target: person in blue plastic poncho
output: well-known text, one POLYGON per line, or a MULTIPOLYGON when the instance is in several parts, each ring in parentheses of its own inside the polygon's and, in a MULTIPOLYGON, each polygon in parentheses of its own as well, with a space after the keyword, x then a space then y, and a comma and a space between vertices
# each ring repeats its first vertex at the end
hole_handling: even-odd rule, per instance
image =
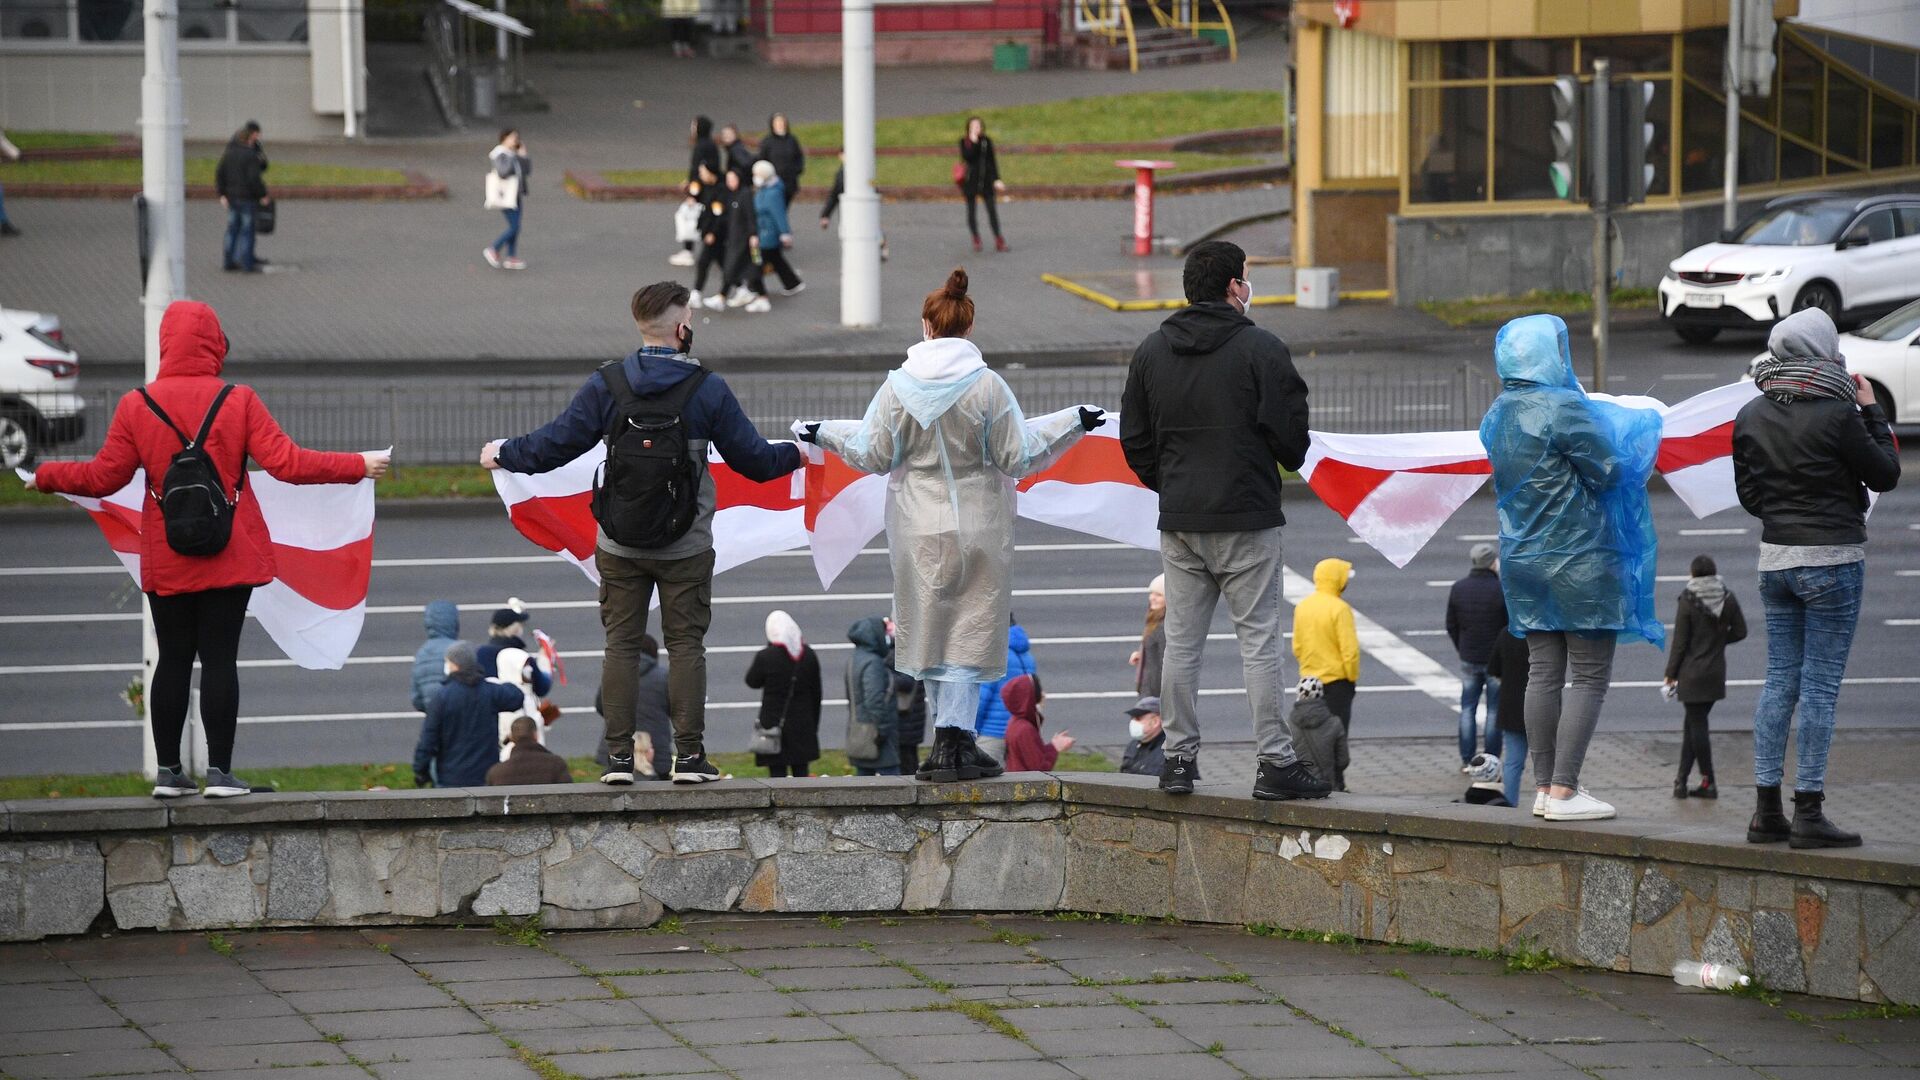
POLYGON ((1001 774, 1002 766, 978 747, 974 734, 979 684, 1002 677, 1007 660, 1016 479, 1043 470, 1104 418, 1101 409, 1072 407, 1028 422, 1004 379, 987 368, 978 348, 967 337, 975 319, 964 270, 955 270, 923 303, 923 341, 911 348, 902 367, 891 372, 861 421, 809 422, 800 436, 832 451, 858 471, 890 474, 885 515, 894 580, 895 668, 901 675, 925 681, 936 724, 934 747, 914 775, 941 783, 1001 774))
POLYGON ((1565 323, 1553 315, 1532 315, 1508 322, 1495 338, 1496 367, 1504 388, 1480 425, 1480 438, 1488 452, 1499 509, 1502 579, 1513 634, 1527 638, 1530 664, 1525 710, 1528 744, 1539 785, 1532 812, 1553 821, 1611 818, 1615 809, 1579 787, 1580 768, 1608 687, 1616 645, 1621 641, 1664 642, 1664 631, 1652 608, 1656 541, 1645 487, 1658 451, 1662 423, 1658 412, 1589 398, 1573 373, 1565 323), (1573 686, 1562 697, 1570 668, 1573 686))

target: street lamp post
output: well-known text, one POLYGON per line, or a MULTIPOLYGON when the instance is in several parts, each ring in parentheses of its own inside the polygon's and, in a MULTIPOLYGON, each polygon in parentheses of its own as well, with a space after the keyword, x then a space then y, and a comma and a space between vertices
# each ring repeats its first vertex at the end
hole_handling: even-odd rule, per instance
POLYGON ((844 192, 841 203, 841 325, 851 328, 873 328, 880 324, 879 198, 874 187, 875 155, 875 73, 873 0, 842 0, 844 192))

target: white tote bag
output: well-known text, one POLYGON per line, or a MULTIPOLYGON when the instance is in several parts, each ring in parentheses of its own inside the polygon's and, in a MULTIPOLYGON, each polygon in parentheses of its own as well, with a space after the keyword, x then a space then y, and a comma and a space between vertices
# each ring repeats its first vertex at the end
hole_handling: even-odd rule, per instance
POLYGON ((676 243, 685 243, 697 241, 700 237, 698 225, 701 212, 699 204, 691 201, 683 201, 676 210, 674 219, 676 243))
POLYGON ((506 177, 499 176, 491 167, 486 173, 485 208, 489 209, 508 210, 515 209, 518 205, 520 177, 517 172, 506 177))

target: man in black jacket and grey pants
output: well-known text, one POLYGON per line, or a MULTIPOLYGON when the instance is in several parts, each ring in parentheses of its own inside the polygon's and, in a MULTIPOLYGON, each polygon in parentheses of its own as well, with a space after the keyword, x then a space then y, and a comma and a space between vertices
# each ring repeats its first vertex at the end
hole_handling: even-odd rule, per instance
POLYGON ((1122 405, 1121 440, 1127 463, 1145 486, 1157 492, 1167 602, 1161 709, 1167 736, 1160 788, 1171 794, 1190 794, 1198 777, 1197 685, 1204 643, 1217 603, 1224 594, 1239 639, 1259 758, 1256 799, 1325 798, 1332 785, 1298 759, 1284 715, 1288 681, 1282 669, 1281 469, 1298 470, 1309 447, 1307 391, 1283 342, 1248 318, 1253 292, 1245 276, 1245 253, 1233 243, 1210 241, 1195 246, 1186 258, 1182 282, 1189 306, 1175 313, 1141 343, 1132 359, 1122 405))
POLYGON ((215 185, 228 218, 223 247, 223 269, 230 272, 256 273, 266 260, 258 258, 254 252, 257 211, 272 202, 263 178, 269 164, 260 145, 262 131, 256 122, 250 121, 230 139, 216 170, 215 185))
POLYGON ((1499 758, 1503 750, 1502 734, 1496 720, 1501 692, 1500 680, 1490 677, 1487 667, 1499 635, 1506 631, 1508 620, 1503 592, 1496 568, 1497 550, 1489 543, 1475 543, 1469 552, 1471 568, 1468 575, 1452 583, 1445 615, 1445 629, 1459 656, 1462 681, 1461 711, 1459 721, 1459 749, 1463 773, 1469 772, 1479 739, 1478 706, 1483 689, 1485 693, 1485 753, 1499 758))

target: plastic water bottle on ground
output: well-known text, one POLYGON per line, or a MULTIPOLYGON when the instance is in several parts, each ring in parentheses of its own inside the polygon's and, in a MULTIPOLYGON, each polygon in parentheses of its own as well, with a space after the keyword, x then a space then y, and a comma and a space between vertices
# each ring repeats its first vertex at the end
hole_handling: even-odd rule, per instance
POLYGON ((1750 979, 1730 965, 1682 960, 1676 963, 1671 971, 1675 980, 1679 985, 1724 990, 1750 985, 1750 979))

